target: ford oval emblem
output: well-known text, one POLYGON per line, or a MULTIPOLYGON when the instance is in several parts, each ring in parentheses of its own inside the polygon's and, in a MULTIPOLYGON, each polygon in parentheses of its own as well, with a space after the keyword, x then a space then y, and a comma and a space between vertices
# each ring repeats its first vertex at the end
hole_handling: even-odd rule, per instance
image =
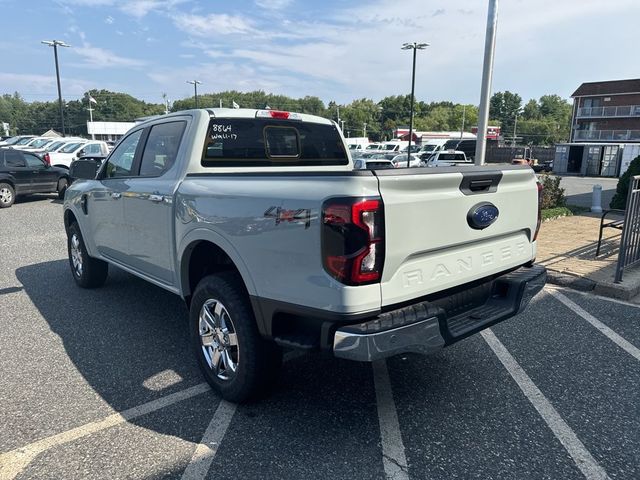
POLYGON ((479 230, 487 228, 496 221, 499 215, 499 211, 497 207, 491 203, 487 202, 483 202, 472 207, 467 214, 467 222, 471 228, 479 230))

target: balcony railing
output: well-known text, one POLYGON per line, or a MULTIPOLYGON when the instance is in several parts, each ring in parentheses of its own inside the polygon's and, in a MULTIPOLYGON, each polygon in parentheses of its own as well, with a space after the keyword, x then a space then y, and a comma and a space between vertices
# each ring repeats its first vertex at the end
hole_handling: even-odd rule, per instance
POLYGON ((640 105, 628 105, 626 106, 617 106, 595 107, 582 107, 577 109, 577 118, 601 118, 640 117, 640 105))
POLYGON ((640 130, 574 130, 574 140, 577 141, 640 141, 640 130))

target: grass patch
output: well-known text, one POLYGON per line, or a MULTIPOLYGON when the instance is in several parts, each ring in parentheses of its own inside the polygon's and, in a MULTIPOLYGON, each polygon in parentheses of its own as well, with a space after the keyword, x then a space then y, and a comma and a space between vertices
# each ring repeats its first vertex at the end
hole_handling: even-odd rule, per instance
POLYGON ((556 208, 543 209, 541 213, 543 221, 553 220, 554 219, 569 216, 573 216, 574 212, 568 207, 554 207, 556 208))

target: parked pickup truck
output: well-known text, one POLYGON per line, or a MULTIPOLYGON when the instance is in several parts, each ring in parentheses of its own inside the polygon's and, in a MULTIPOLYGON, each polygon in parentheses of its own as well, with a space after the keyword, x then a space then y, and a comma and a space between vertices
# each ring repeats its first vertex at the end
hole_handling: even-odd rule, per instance
POLYGON ((310 115, 271 110, 203 109, 164 115, 135 126, 119 143, 91 179, 74 182, 67 190, 64 208, 70 266, 75 281, 83 288, 98 287, 104 283, 111 264, 183 297, 189 309, 189 328, 193 349, 206 380, 228 400, 240 402, 256 396, 272 382, 282 361, 282 347, 325 350, 345 359, 369 362, 405 352, 432 353, 521 312, 545 283, 546 269, 534 264, 540 217, 538 184, 531 168, 517 166, 414 168, 355 170, 343 137, 334 121, 310 115))

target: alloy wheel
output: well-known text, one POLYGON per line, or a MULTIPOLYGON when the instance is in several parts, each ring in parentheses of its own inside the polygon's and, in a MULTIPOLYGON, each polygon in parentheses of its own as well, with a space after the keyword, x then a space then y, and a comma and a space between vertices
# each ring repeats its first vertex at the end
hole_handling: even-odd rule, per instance
POLYGON ((229 313, 223 303, 216 299, 209 299, 202 305, 199 316, 199 332, 202 350, 206 361, 219 380, 229 381, 236 375, 239 362, 239 349, 236 331, 229 313))

